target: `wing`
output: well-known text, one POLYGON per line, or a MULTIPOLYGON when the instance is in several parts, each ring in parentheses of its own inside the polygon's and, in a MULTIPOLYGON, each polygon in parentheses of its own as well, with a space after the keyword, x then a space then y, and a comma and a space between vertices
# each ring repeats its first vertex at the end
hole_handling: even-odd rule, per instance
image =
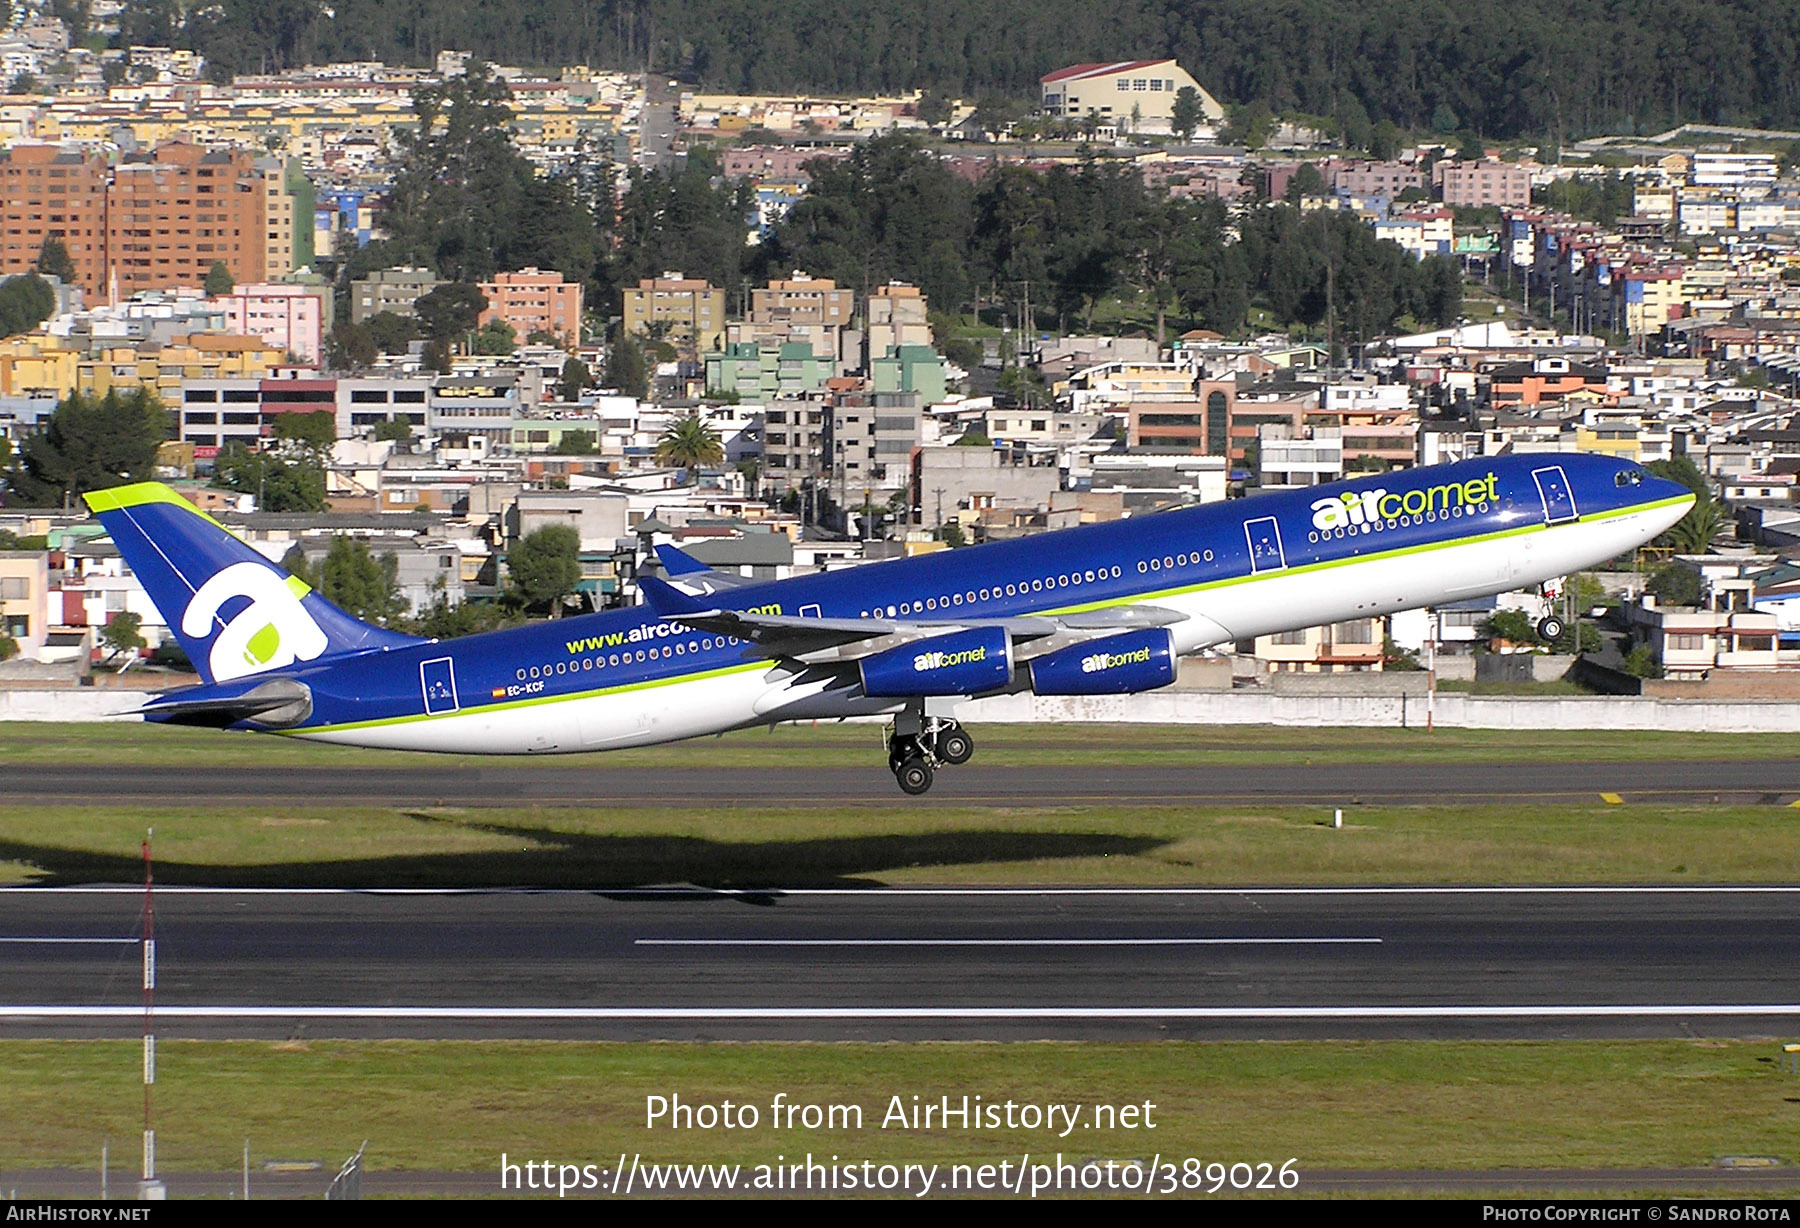
POLYGON ((1053 616, 962 619, 880 619, 804 617, 759 613, 713 607, 654 578, 642 577, 639 583, 647 602, 660 619, 705 631, 733 636, 756 645, 763 655, 812 663, 851 660, 908 642, 963 628, 1000 627, 1008 632, 1021 660, 1085 639, 1132 629, 1170 625, 1185 620, 1186 615, 1159 607, 1138 605, 1053 616))

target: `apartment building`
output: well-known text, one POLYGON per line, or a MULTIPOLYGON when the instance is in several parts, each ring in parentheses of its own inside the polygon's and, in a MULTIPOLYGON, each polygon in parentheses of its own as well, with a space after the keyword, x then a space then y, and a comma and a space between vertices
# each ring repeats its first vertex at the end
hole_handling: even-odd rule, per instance
POLYGON ((282 167, 243 150, 211 149, 183 142, 169 142, 147 153, 127 154, 110 168, 104 158, 67 152, 57 146, 17 144, 0 153, 0 275, 34 269, 47 237, 61 238, 76 269, 76 282, 92 304, 140 291, 202 285, 214 262, 222 262, 237 282, 259 282, 289 274, 294 268, 296 216, 282 167))
POLYGON ((932 346, 933 340, 928 319, 929 309, 928 298, 918 287, 899 282, 891 282, 872 291, 868 296, 865 329, 866 360, 880 357, 904 346, 932 346))
POLYGON ((727 325, 727 340, 732 343, 789 342, 810 345, 817 356, 838 362, 843 355, 843 335, 854 315, 854 292, 837 286, 831 278, 815 278, 797 271, 790 278, 771 280, 766 287, 752 290, 750 309, 746 321, 727 325))
POLYGON ((234 334, 260 338, 304 363, 317 364, 321 359, 324 337, 330 327, 330 301, 326 292, 314 287, 277 283, 239 284, 231 293, 218 299, 225 308, 227 329, 234 334))
POLYGON ((34 271, 48 237, 61 238, 75 268, 75 281, 93 303, 104 291, 107 277, 105 211, 108 172, 105 157, 66 151, 55 145, 12 144, 0 151, 0 277, 34 271))
POLYGON ((688 357, 719 349, 725 338, 726 294, 703 279, 686 278, 680 271, 666 272, 660 277, 641 279, 637 287, 622 291, 623 326, 628 333, 641 338, 661 332, 663 338, 688 357))
POLYGON ((1524 208, 1531 204, 1531 176, 1528 168, 1492 159, 1474 162, 1445 161, 1435 164, 1432 171, 1434 184, 1441 189, 1443 203, 1452 206, 1487 206, 1524 208))
POLYGON ((580 282, 567 282, 559 271, 544 272, 531 267, 515 272, 498 273, 492 281, 480 283, 480 289, 489 302, 479 318, 480 325, 502 320, 512 327, 521 343, 532 333, 544 333, 558 338, 565 347, 572 349, 580 344, 583 301, 583 289, 580 282))
POLYGON ((361 324, 374 315, 387 312, 399 315, 412 315, 417 300, 444 284, 431 270, 407 266, 376 271, 369 276, 351 283, 350 305, 352 323, 361 324))

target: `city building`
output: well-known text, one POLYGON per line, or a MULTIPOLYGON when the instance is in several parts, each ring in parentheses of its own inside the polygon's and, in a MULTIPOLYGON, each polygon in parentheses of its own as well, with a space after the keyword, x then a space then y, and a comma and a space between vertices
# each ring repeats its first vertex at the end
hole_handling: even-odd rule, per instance
POLYGON ((1440 189, 1443 202, 1450 206, 1524 208, 1531 204, 1531 173, 1529 168, 1492 159, 1483 159, 1475 162, 1448 160, 1434 164, 1432 171, 1434 185, 1440 189))
POLYGON ((513 328, 519 342, 524 343, 533 332, 554 336, 566 348, 572 349, 580 345, 583 301, 583 289, 580 282, 567 282, 559 271, 544 272, 532 267, 514 272, 498 273, 492 281, 480 283, 480 290, 489 302, 479 317, 480 325, 502 320, 513 328))
POLYGON ((386 312, 404 316, 412 316, 417 300, 444 284, 431 270, 407 266, 376 271, 365 278, 351 282, 350 304, 352 324, 361 324, 374 315, 386 312))
POLYGON ((866 360, 887 355, 902 346, 932 346, 933 340, 928 319, 929 309, 928 299, 918 287, 899 282, 891 282, 870 292, 866 302, 865 338, 866 360))
POLYGON ((1194 88, 1198 93, 1204 121, 1214 123, 1224 118, 1224 108, 1172 59, 1077 64, 1053 71, 1040 79, 1040 109, 1044 115, 1054 117, 1089 116, 1132 131, 1169 133, 1175 99, 1183 88, 1194 88))
POLYGON ((249 283, 236 286, 231 293, 214 300, 224 306, 228 331, 238 335, 260 338, 303 363, 315 366, 321 361, 324 337, 331 327, 329 291, 308 286, 279 283, 249 283))
POLYGON ((720 348, 725 339, 726 311, 725 293, 704 280, 684 277, 680 272, 665 272, 661 277, 641 279, 636 288, 624 289, 622 296, 623 325, 627 333, 640 338, 655 337, 666 341, 690 359, 720 348))
POLYGON ((729 343, 788 342, 808 344, 819 357, 850 368, 859 362, 861 353, 847 354, 843 341, 854 314, 854 293, 828 278, 815 278, 797 270, 790 278, 771 280, 767 286, 752 290, 750 308, 746 321, 728 324, 726 333, 729 343))

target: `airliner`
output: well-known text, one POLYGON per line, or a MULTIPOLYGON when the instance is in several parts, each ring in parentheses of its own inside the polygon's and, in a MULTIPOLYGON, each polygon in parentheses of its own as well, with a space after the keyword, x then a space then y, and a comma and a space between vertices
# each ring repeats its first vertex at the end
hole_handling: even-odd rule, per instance
POLYGON ((148 721, 269 732, 341 745, 480 754, 550 754, 646 746, 775 722, 884 716, 888 765, 905 793, 924 794, 939 768, 968 761, 975 744, 954 713, 964 699, 1026 691, 1048 696, 1134 695, 1173 683, 1179 657, 1258 636, 1456 601, 1544 583, 1628 552, 1676 523, 1694 503, 1691 491, 1625 460, 1582 453, 1504 456, 1394 472, 766 583, 712 570, 671 545, 656 550, 666 578, 640 577, 641 605, 443 641, 422 639, 353 619, 160 483, 127 484, 85 496, 204 680, 151 701, 140 712, 148 721))

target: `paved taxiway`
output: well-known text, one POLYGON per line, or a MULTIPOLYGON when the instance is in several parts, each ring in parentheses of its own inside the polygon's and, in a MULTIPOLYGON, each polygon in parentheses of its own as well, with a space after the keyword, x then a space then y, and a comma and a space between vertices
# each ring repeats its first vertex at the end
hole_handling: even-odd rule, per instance
POLYGON ((141 803, 259 801, 298 806, 359 804, 413 806, 586 805, 668 807, 690 803, 752 805, 760 808, 883 800, 912 807, 1042 803, 1195 804, 1245 802, 1450 804, 1495 802, 1594 803, 1606 792, 1630 802, 1789 804, 1800 799, 1800 760, 1600 763, 1380 764, 1245 766, 1068 765, 990 766, 979 761, 940 771, 931 793, 911 800, 900 795, 872 743, 866 768, 682 768, 666 771, 609 766, 602 760, 470 768, 359 766, 352 760, 326 767, 221 767, 197 773, 191 766, 22 766, 8 769, 7 800, 40 804, 110 804, 125 796, 141 803))
MULTIPOLYGON (((1465 1037, 1782 1035, 1800 1026, 1800 888, 1330 889, 1178 889, 382 892, 179 888, 158 893, 158 1031, 165 1036, 499 1036, 609 1038, 817 1038, 824 1039, 1427 1036, 1465 1037)), ((0 890, 0 1036, 133 1035, 141 1023, 139 891, 125 887, 0 890)))

